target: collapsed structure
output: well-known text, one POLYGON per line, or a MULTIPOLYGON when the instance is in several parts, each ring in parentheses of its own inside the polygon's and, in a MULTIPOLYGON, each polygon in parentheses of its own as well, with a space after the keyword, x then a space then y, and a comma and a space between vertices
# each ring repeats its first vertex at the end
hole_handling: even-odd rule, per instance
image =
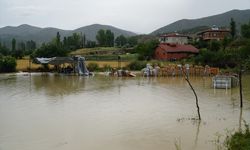
POLYGON ((85 63, 85 58, 80 56, 76 56, 72 57, 62 57, 44 58, 36 58, 35 57, 34 62, 38 64, 49 65, 54 65, 57 69, 59 72, 66 73, 78 73, 78 75, 84 76, 88 76, 93 74, 88 71, 88 70, 85 63), (59 66, 67 64, 69 65, 61 71, 59 66))

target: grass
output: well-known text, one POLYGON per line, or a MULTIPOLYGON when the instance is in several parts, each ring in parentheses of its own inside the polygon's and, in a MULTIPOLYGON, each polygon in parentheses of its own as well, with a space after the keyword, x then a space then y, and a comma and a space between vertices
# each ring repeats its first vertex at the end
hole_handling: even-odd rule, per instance
POLYGON ((79 49, 70 53, 70 55, 82 55, 87 54, 91 52, 106 51, 113 51, 118 50, 121 48, 113 47, 96 47, 94 48, 85 48, 79 49))
MULTIPOLYGON (((84 56, 86 60, 91 61, 117 61, 118 59, 118 55, 86 55, 87 56, 82 55, 84 56)), ((122 55, 119 55, 121 57, 121 61, 130 61, 137 60, 138 56, 138 54, 126 54, 122 55)))
MULTIPOLYGON (((19 71, 28 71, 29 65, 29 59, 18 59, 17 62, 16 70, 19 71)), ((31 63, 31 70, 35 70, 41 67, 43 67, 39 64, 37 64, 31 63)))
MULTIPOLYGON (((90 63, 94 63, 98 64, 99 67, 102 68, 106 66, 109 66, 113 68, 117 68, 118 66, 118 62, 116 61, 86 61, 86 65, 88 65, 90 63)), ((17 61, 17 65, 16 70, 19 71, 28 71, 29 65, 29 59, 18 59, 17 61)), ((42 65, 38 64, 31 63, 31 70, 36 70, 42 67, 42 65)), ((122 61, 124 62, 121 62, 121 67, 125 67, 131 62, 126 61, 122 61)))

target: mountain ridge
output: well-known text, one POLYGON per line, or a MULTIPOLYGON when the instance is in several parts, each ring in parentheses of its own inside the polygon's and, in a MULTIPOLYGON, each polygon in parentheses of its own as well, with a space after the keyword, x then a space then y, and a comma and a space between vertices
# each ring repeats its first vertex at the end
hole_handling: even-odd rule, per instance
POLYGON ((237 25, 237 29, 239 30, 241 25, 248 22, 250 19, 250 9, 242 10, 235 9, 222 13, 218 14, 200 18, 194 19, 183 19, 179 20, 167 25, 157 29, 149 34, 154 35, 156 35, 164 33, 175 32, 175 31, 180 32, 180 31, 189 29, 194 28, 200 26, 211 26, 215 25, 219 27, 228 27, 232 18, 234 19, 237 25))
POLYGON ((55 37, 57 32, 59 32, 62 38, 65 36, 69 36, 73 34, 74 33, 82 33, 86 35, 87 40, 90 40, 95 41, 96 34, 100 29, 104 29, 106 30, 108 29, 112 31, 116 37, 122 34, 127 37, 137 35, 136 33, 129 31, 124 30, 110 25, 94 24, 89 25, 85 26, 72 30, 65 30, 57 28, 51 27, 45 27, 43 28, 34 26, 27 24, 22 24, 18 26, 7 26, 0 28, 0 41, 5 43, 8 46, 10 46, 10 43, 13 38, 16 38, 17 41, 24 41, 33 40, 40 44, 45 42, 45 43, 50 41, 55 37))

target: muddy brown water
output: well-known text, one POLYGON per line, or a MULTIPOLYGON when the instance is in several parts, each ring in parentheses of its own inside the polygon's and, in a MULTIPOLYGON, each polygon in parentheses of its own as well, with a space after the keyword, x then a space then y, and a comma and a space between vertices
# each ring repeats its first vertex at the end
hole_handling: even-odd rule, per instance
MULTIPOLYGON (((0 150, 162 150, 175 149, 175 142, 185 150, 191 150, 195 149, 210 150, 216 149, 216 146, 213 142, 220 134, 224 135, 227 130, 238 130, 240 125, 240 116, 238 88, 224 90, 211 88, 211 78, 206 78, 198 77, 190 79, 197 92, 200 102, 201 115, 202 119, 200 124, 193 120, 197 115, 194 96, 188 85, 183 78, 179 77, 149 78, 135 77, 137 78, 122 78, 99 76, 90 77, 64 76, 33 74, 29 76, 21 74, 11 75, 2 74, 0 77, 0 150)), ((244 107, 242 113, 242 117, 246 122, 250 123, 250 76, 244 76, 244 107)))

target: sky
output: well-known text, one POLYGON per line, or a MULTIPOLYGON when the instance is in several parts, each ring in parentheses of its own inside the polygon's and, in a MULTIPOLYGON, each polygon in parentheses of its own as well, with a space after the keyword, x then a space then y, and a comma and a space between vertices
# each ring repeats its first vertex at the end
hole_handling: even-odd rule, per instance
POLYGON ((54 27, 62 29, 71 30, 84 26, 98 23, 99 24, 111 25, 123 29, 138 33, 150 33, 159 28, 179 20, 182 19, 194 19, 218 14, 235 9, 250 9, 250 0, 170 0, 97 0, 0 0, 0 27, 9 26, 17 26, 23 24, 27 24, 40 27, 54 27))

